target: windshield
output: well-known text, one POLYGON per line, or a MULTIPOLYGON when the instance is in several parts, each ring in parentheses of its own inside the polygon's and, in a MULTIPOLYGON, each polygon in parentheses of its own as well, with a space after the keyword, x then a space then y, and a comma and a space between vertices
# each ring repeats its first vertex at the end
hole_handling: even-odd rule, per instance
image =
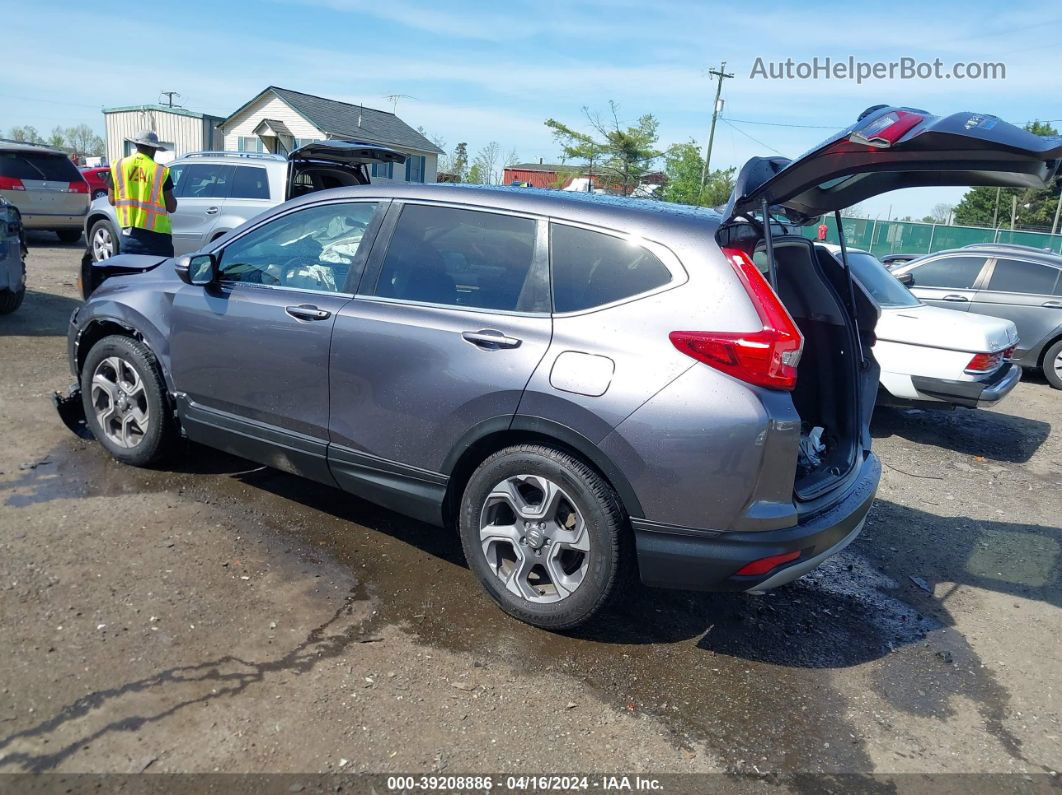
MULTIPOLYGON (((919 300, 891 274, 879 260, 869 253, 848 251, 847 257, 854 276, 865 289, 877 302, 883 308, 915 307, 920 304, 919 300)), ((835 258, 840 260, 840 254, 836 253, 835 258)))

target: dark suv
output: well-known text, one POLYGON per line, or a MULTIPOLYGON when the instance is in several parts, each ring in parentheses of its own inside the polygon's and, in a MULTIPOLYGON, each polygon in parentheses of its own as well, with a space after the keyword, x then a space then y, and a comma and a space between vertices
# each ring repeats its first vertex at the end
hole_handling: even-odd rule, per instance
POLYGON ((1062 256, 1025 246, 979 244, 934 253, 898 267, 893 272, 922 302, 946 308, 1005 318, 1015 323, 1021 340, 1013 360, 1026 368, 1039 369, 1054 388, 1062 390, 1062 256))
POLYGON ((800 160, 755 159, 744 167, 725 212, 572 193, 454 186, 358 186, 311 194, 275 208, 191 255, 174 260, 121 256, 102 264, 109 277, 71 319, 68 350, 78 385, 58 406, 71 426, 81 418, 113 457, 136 466, 157 462, 178 435, 322 482, 433 524, 458 529, 470 568, 504 611, 539 626, 561 630, 588 620, 615 591, 623 573, 637 568, 643 582, 656 586, 758 592, 792 581, 856 538, 873 500, 880 474, 868 431, 879 375, 871 350, 878 309, 841 268, 823 268, 811 242, 762 217, 766 207, 806 220, 911 181, 925 184, 924 168, 955 158, 935 179, 1009 184, 1053 177, 1062 147, 1000 122, 991 129, 1007 159, 968 131, 982 118, 967 113, 945 118, 880 106, 800 160))

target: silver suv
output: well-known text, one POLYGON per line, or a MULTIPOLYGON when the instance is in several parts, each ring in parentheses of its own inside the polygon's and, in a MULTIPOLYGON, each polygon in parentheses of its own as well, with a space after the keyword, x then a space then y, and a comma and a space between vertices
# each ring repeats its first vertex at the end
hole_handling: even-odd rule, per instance
POLYGON ((26 229, 54 231, 61 241, 71 243, 79 240, 89 203, 89 187, 81 173, 64 152, 42 145, 0 140, 0 198, 17 207, 21 214, 22 222, 26 229))
MULTIPOLYGON (((315 190, 366 183, 370 180, 363 165, 374 161, 404 162, 404 155, 382 146, 342 141, 322 141, 305 145, 288 155, 234 152, 194 152, 168 163, 178 205, 171 217, 175 255, 195 251, 260 213, 290 198, 315 190)), ((118 225, 115 211, 105 196, 93 201, 83 222, 90 262, 99 262, 118 253, 118 225)))
POLYGON ((470 569, 501 608, 524 621, 553 630, 574 627, 594 615, 634 569, 649 586, 760 592, 801 576, 857 537, 881 476, 868 433, 880 375, 871 350, 879 310, 842 267, 823 268, 811 242, 764 218, 765 207, 807 220, 911 182, 1047 183, 1058 168, 1062 146, 1000 122, 985 133, 971 113, 942 118, 904 109, 879 108, 797 161, 756 158, 744 167, 723 213, 653 202, 552 191, 452 186, 361 186, 321 192, 276 207, 190 256, 168 259, 122 255, 101 266, 113 272, 71 320, 68 355, 78 384, 56 404, 69 427, 93 434, 115 459, 141 467, 159 461, 179 435, 320 482, 440 527, 457 529, 470 569))

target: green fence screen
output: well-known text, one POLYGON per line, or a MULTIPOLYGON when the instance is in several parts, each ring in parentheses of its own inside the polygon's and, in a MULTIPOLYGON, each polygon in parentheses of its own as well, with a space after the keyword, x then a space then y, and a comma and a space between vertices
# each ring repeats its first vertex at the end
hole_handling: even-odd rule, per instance
MULTIPOLYGON (((878 256, 892 253, 923 254, 978 243, 1009 243, 1047 249, 1057 254, 1062 254, 1062 235, 1014 230, 899 221, 882 221, 870 219, 842 218, 847 245, 869 251, 878 256)), ((828 229, 827 240, 836 244, 838 239, 835 220, 832 216, 824 219, 828 229)), ((805 236, 813 240, 817 237, 818 223, 801 229, 805 236)))

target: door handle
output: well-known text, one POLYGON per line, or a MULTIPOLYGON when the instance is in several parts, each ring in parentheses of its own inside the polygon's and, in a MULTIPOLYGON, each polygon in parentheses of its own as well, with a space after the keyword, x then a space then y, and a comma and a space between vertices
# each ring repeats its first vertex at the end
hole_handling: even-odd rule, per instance
POLYGON ((290 316, 299 320, 306 320, 310 321, 327 319, 331 316, 331 312, 324 310, 312 305, 305 304, 285 307, 285 312, 290 316))
POLYGON ((491 329, 483 329, 478 331, 468 331, 462 332, 463 339, 479 347, 486 349, 509 349, 518 347, 523 342, 519 339, 507 336, 499 331, 491 329))
POLYGON ((1062 301, 1056 300, 1050 300, 1041 304, 1042 307, 1057 309, 1062 309, 1062 301))
POLYGON ((946 301, 955 302, 967 302, 970 300, 968 298, 962 295, 956 294, 948 294, 944 296, 943 295, 942 300, 946 301))
POLYGON ((219 213, 219 207, 213 206, 206 209, 204 213, 211 215, 219 213))

